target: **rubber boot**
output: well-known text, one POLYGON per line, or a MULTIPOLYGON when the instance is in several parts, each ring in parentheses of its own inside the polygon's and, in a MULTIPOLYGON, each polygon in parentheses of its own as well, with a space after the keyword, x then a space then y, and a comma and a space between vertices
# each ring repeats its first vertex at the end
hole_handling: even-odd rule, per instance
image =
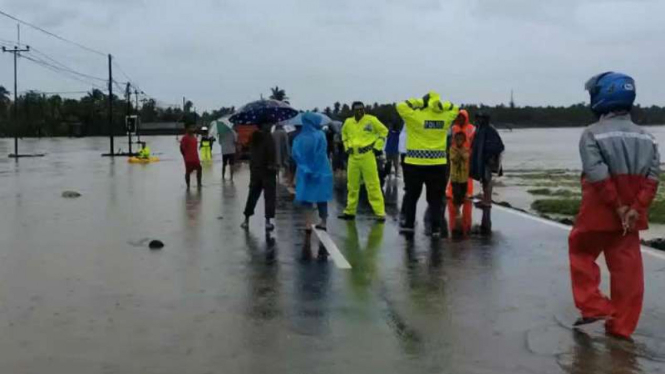
POLYGON ((481 209, 483 210, 480 231, 481 229, 481 235, 487 236, 491 235, 492 231, 491 212, 491 206, 488 207, 486 206, 481 209))

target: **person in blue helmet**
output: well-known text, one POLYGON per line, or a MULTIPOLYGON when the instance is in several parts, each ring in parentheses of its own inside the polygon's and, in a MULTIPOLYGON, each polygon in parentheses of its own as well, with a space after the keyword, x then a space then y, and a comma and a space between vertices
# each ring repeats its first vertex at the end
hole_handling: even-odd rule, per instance
POLYGON ((292 155, 296 165, 296 195, 295 200, 306 208, 306 230, 309 234, 315 228, 325 231, 327 229, 328 203, 333 197, 333 174, 328 155, 328 148, 326 136, 322 130, 322 116, 307 111, 302 117, 303 126, 300 132, 293 142, 292 155), (321 223, 314 225, 313 209, 316 205, 321 223))
POLYGON ((582 316, 574 325, 579 326, 604 320, 607 333, 612 336, 629 339, 636 327, 641 313, 644 290, 644 280, 639 231, 648 228, 647 213, 658 188, 660 169, 660 158, 657 144, 653 136, 632 122, 630 114, 636 95, 635 81, 630 77, 620 73, 608 72, 592 77, 584 87, 590 92, 591 109, 598 118, 598 122, 588 127, 582 134, 579 146, 582 163, 582 200, 580 210, 569 238, 569 258, 574 301, 582 316), (599 288, 601 280, 600 270, 595 261, 603 253, 610 273, 611 297, 604 296, 599 288))

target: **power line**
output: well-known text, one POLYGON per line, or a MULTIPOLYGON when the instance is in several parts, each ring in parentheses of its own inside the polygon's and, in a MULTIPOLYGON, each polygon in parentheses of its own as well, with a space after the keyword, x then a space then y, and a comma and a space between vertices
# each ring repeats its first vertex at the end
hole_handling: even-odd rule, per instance
MULTIPOLYGON (((103 82, 107 81, 107 79, 101 78, 77 71, 60 62, 56 60, 44 53, 33 47, 32 50, 44 58, 48 60, 52 63, 59 66, 55 66, 56 68, 68 71, 68 72, 87 78, 92 79, 103 82)), ((41 58, 39 58, 42 62, 49 63, 41 58)))
POLYGON ((22 57, 25 59, 43 67, 56 73, 85 84, 101 90, 105 90, 106 88, 95 83, 91 81, 80 78, 54 66, 37 59, 31 58, 33 57, 23 55, 22 57))
POLYGON ((129 82, 136 86, 136 85, 133 81, 121 67, 117 62, 117 58, 114 57, 113 63, 114 65, 127 80, 129 82))
POLYGON ((89 52, 97 54, 102 56, 106 56, 107 54, 103 52, 94 49, 68 39, 46 30, 40 27, 20 19, 1 10, 0 11, 0 15, 4 16, 20 23, 43 33, 50 36, 67 43, 69 43, 89 52))

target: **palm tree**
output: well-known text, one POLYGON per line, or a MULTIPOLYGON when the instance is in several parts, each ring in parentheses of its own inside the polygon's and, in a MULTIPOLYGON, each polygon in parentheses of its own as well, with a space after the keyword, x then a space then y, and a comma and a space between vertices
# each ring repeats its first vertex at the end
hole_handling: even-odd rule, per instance
POLYGON ((273 87, 275 88, 271 88, 271 94, 270 99, 279 101, 283 101, 285 102, 289 100, 289 99, 286 95, 285 90, 281 89, 277 86, 273 87))

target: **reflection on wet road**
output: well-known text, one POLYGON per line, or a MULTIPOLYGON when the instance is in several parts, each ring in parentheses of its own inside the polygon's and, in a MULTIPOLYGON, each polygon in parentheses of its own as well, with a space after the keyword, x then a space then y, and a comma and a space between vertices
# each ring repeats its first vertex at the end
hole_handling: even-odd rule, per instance
MULTIPOLYGON (((566 230, 499 209, 494 211, 496 235, 490 239, 471 238, 467 241, 429 240, 420 230, 410 239, 398 234, 396 219, 402 192, 402 183, 387 183, 388 222, 379 225, 370 219, 369 209, 361 207, 357 222, 330 220, 328 233, 352 268, 337 267, 316 235, 305 236, 303 212, 280 190, 275 233, 266 237, 260 214, 252 220, 248 233, 239 228, 249 180, 245 167, 238 172, 235 183, 221 181, 221 166, 216 164, 204 170, 204 189, 185 192, 182 166, 175 141, 171 137, 148 139, 163 161, 152 165, 129 165, 123 160, 98 157, 108 147, 105 139, 25 141, 25 151, 46 151, 48 156, 39 160, 21 160, 19 164, 0 158, 0 373, 493 373, 665 373, 665 300, 661 296, 665 277, 665 261, 645 254, 646 284, 645 310, 633 344, 606 338, 598 325, 578 334, 568 327, 576 315, 570 295, 566 230), (151 251, 146 244, 156 238, 167 245, 160 251, 151 251), (82 193, 78 200, 59 197, 67 189, 82 193)), ((337 191, 330 215, 337 214, 344 204, 344 191, 337 191)), ((0 154, 12 143, 0 139, 0 154)), ((261 200, 256 212, 264 212, 261 200)))

